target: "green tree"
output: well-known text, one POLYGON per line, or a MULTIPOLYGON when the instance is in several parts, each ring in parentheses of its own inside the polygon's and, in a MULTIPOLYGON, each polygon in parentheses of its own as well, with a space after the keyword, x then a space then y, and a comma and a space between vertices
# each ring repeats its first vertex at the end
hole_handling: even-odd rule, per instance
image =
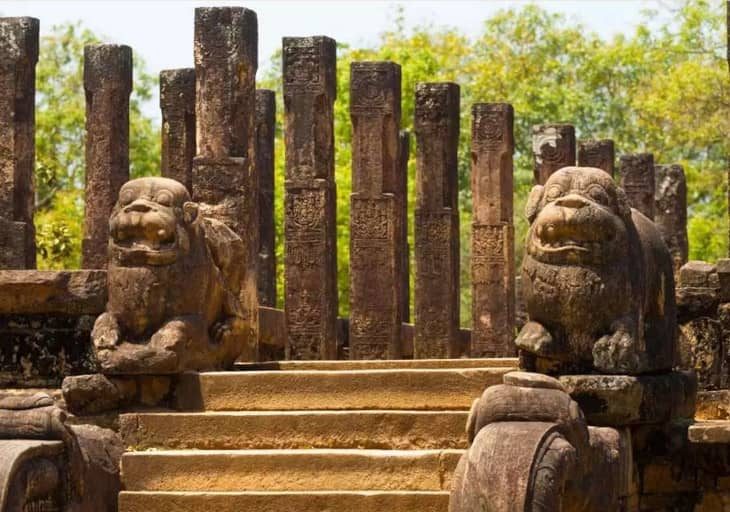
MULTIPOLYGON (((100 38, 79 23, 71 23, 52 27, 51 33, 41 38, 36 84, 36 210, 35 221, 37 232, 38 268, 78 268, 80 264, 80 249, 83 222, 85 165, 84 145, 85 133, 85 98, 83 86, 83 49, 85 45, 100 42, 100 38)), ((144 61, 136 54, 134 60, 134 87, 130 100, 130 172, 133 177, 158 173, 160 146, 159 126, 142 112, 142 105, 151 99, 157 78, 146 72, 144 61)))

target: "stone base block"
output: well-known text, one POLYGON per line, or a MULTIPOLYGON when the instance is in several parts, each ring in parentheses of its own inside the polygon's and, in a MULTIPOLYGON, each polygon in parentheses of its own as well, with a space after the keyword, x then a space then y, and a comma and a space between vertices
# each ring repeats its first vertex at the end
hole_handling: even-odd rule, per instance
POLYGON ((623 426, 643 424, 661 423, 676 418, 693 418, 695 408, 696 378, 692 372, 672 372, 667 374, 636 376, 612 375, 573 375, 560 377, 560 381, 571 396, 581 407, 589 424, 607 426, 623 426))

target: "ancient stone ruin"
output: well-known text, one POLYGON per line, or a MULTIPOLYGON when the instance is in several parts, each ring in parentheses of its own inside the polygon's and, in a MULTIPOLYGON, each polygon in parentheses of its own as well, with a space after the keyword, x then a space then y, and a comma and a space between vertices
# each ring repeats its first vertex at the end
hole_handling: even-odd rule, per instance
POLYGON ((587 512, 730 511, 730 259, 711 262, 688 261, 686 180, 681 165, 655 162, 651 153, 627 154, 610 139, 579 139, 572 124, 548 122, 533 127, 534 186, 527 203, 528 237, 516 241, 514 218, 514 122, 520 115, 509 102, 469 104, 472 213, 470 229, 471 330, 460 326, 460 263, 458 169, 461 100, 459 83, 421 83, 415 87, 413 154, 410 133, 401 130, 401 69, 397 62, 352 62, 350 69, 350 120, 352 127, 352 192, 350 198, 350 316, 338 318, 335 155, 336 41, 325 36, 285 37, 282 43, 282 94, 256 88, 258 21, 255 12, 239 7, 196 8, 191 68, 161 71, 162 154, 159 176, 129 180, 129 99, 132 81, 132 50, 125 45, 88 45, 83 56, 86 97, 86 202, 82 270, 36 271, 33 206, 35 66, 38 59, 39 21, 33 18, 0 18, 0 178, 0 512, 264 510, 268 511, 587 512), (284 133, 284 188, 275 189, 275 130, 284 133), (276 223, 283 225, 283 290, 276 286, 276 223), (415 209, 408 210, 408 159, 415 160, 415 209), (283 220, 274 214, 274 197, 283 198, 283 220), (515 244, 524 244, 525 257, 517 270, 515 244), (415 244, 408 244, 408 223, 413 225, 415 244))

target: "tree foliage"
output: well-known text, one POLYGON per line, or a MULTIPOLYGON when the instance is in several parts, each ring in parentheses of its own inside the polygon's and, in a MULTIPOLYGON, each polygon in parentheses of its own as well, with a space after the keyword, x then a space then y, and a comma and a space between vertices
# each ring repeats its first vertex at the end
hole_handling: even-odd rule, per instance
MULTIPOLYGON (((50 33, 41 38, 36 83, 36 165, 35 169, 36 207, 35 223, 37 231, 38 268, 79 268, 84 201, 85 160, 84 156, 85 122, 85 96, 83 86, 83 50, 85 45, 100 42, 100 38, 78 23, 55 26, 50 33)), ((134 89, 130 99, 130 172, 132 176, 155 174, 159 166, 159 129, 153 121, 142 113, 142 105, 151 98, 157 79, 145 71, 144 60, 134 55, 134 89)))

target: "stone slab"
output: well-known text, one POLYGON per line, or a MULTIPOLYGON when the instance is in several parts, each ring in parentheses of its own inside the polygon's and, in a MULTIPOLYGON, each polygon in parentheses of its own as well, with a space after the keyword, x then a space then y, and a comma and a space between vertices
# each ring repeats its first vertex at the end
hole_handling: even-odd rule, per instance
POLYGON ((464 411, 398 411, 370 410, 366 411, 281 411, 178 413, 149 413, 125 414, 120 416, 120 430, 126 445, 139 449, 159 448, 176 449, 293 449, 315 448, 412 449, 467 448, 465 427, 468 413, 464 411))
POLYGON ((600 426, 621 426, 643 424, 660 423, 677 418, 691 418, 694 414, 696 389, 696 378, 692 372, 673 372, 668 374, 636 376, 616 375, 579 375, 563 376, 559 379, 572 398, 578 402, 589 424, 600 426))
POLYGON ((106 272, 99 270, 58 271, 18 270, 0 270, 0 315, 25 314, 48 314, 53 313, 78 315, 87 314, 99 314, 104 311, 107 298, 106 272))
POLYGON ((730 390, 716 390, 714 391, 704 391, 698 392, 695 416, 696 420, 730 420, 730 390))
POLYGON ((122 480, 125 489, 131 491, 231 491, 254 490, 298 491, 331 490, 335 482, 339 490, 411 490, 430 491, 449 490, 451 474, 464 450, 361 450, 309 449, 305 450, 255 450, 233 451, 207 450, 128 452, 122 458, 122 480))
POLYGON ((294 510, 301 512, 383 512, 442 512, 448 509, 449 492, 443 491, 348 491, 288 492, 239 492, 223 493, 201 492, 124 492, 120 493, 119 504, 119 512, 151 512, 175 510, 175 512, 198 512, 202 510, 214 510, 218 512, 238 512, 242 510, 249 510, 259 512, 290 512, 294 510))
POLYGON ((730 421, 724 420, 706 420, 695 423, 688 428, 688 437, 691 442, 696 443, 707 443, 730 444, 730 421))
POLYGON ((400 369, 432 369, 487 368, 504 368, 517 369, 519 365, 519 358, 465 358, 463 359, 427 359, 415 360, 411 359, 393 360, 343 360, 321 361, 275 361, 256 363, 237 363, 235 369, 239 371, 285 370, 315 370, 332 371, 355 370, 400 369))
POLYGON ((186 373, 181 376, 176 393, 177 407, 181 410, 293 410, 398 409, 423 410, 451 410, 468 409, 475 398, 479 397, 487 386, 502 383, 502 377, 510 368, 417 370, 409 369, 383 370, 307 371, 216 372, 210 373, 186 373))

